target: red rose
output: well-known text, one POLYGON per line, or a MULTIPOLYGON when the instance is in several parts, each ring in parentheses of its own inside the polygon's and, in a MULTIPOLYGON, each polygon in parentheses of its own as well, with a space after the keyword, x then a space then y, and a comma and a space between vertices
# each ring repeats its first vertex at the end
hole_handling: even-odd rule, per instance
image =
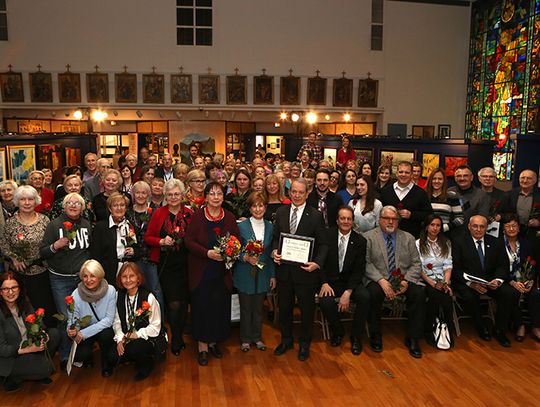
POLYGON ((533 259, 531 259, 530 262, 531 266, 535 266, 536 265, 536 261, 533 259))
POLYGON ((47 202, 44 206, 44 208, 48 210, 51 209, 51 205, 48 203, 47 202))
POLYGON ((62 223, 64 224, 63 225, 66 230, 70 230, 73 226, 72 222, 66 221, 62 223))
POLYGON ((219 236, 221 232, 220 228, 219 227, 215 227, 213 230, 216 235, 219 236))
POLYGON ((35 315, 38 316, 43 316, 45 314, 45 310, 43 308, 39 308, 35 311, 35 315))
POLYGON ((535 203, 534 205, 533 203, 533 208, 538 209, 540 209, 540 203, 535 203))
POLYGON ((232 254, 232 248, 228 248, 225 250, 225 254, 228 256, 231 256, 232 254))
POLYGON ((66 296, 65 298, 65 302, 67 305, 71 305, 74 301, 73 296, 66 296))
POLYGON ((426 267, 428 270, 432 270, 433 269, 433 265, 430 263, 429 262, 426 266, 426 267))
POLYGON ((151 214, 153 211, 154 210, 150 207, 148 207, 147 210, 147 214, 151 214))
POLYGON ((137 316, 141 316, 143 312, 143 309, 142 308, 138 308, 135 312, 136 317, 137 316))
POLYGON ((180 227, 178 226, 176 226, 174 230, 175 233, 179 233, 180 231, 180 227))
POLYGON ((145 310, 145 311, 150 309, 150 305, 147 301, 143 301, 142 304, 142 309, 145 310))
POLYGON ((27 322, 31 324, 33 324, 35 322, 36 318, 37 317, 33 314, 28 315, 25 319, 25 322, 27 322))
POLYGON ((356 206, 358 201, 359 200, 355 199, 353 201, 353 206, 356 206))
POLYGON ((401 202, 397 204, 397 209, 399 210, 404 209, 404 204, 401 202))
POLYGON ((19 232, 16 236, 16 238, 20 241, 24 240, 25 238, 24 234, 20 233, 19 232))

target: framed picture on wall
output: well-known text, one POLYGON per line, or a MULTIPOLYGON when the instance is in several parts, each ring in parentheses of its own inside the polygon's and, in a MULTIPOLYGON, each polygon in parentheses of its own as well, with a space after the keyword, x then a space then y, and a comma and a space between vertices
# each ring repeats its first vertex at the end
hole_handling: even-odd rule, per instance
POLYGON ((186 74, 171 74, 171 103, 192 103, 192 75, 186 74))
POLYGON ((422 173, 422 177, 429 177, 432 171, 440 166, 440 155, 436 153, 423 153, 422 158, 422 167, 423 165, 422 173))
POLYGON ((199 104, 219 104, 220 100, 219 95, 219 75, 199 75, 199 82, 198 86, 199 94, 199 104))
POLYGON ((80 148, 65 147, 66 159, 66 165, 69 166, 80 166, 81 164, 81 152, 80 148))
POLYGON ((47 73, 39 71, 38 72, 30 73, 29 76, 30 90, 31 102, 36 103, 51 103, 53 100, 52 81, 52 77, 51 73, 47 73))
POLYGON ((59 98, 59 102, 64 103, 81 103, 81 95, 80 74, 67 71, 68 72, 60 73, 58 75, 59 98))
POLYGON ((164 75, 152 73, 153 74, 142 74, 143 84, 143 103, 160 104, 164 104, 164 75))
POLYGON ((333 82, 333 106, 338 107, 352 107, 353 80, 342 77, 344 78, 334 79, 333 82))
POLYGON ((109 103, 109 92, 108 73, 102 73, 96 72, 94 73, 89 73, 86 75, 87 89, 87 98, 88 102, 93 103, 109 103))
POLYGON ((6 162, 6 152, 5 148, 0 148, 0 181, 3 181, 9 179, 7 171, 6 162))
POLYGON ((327 83, 327 79, 318 76, 314 77, 308 78, 307 103, 309 105, 326 105, 326 97, 327 83))
POLYGON ((391 166, 393 175, 397 173, 397 167, 399 162, 403 161, 407 161, 411 162, 415 160, 415 151, 386 150, 381 150, 380 155, 380 160, 379 165, 383 165, 383 164, 391 166))
POLYGON ((358 163, 368 162, 372 164, 373 164, 373 151, 375 151, 371 148, 362 148, 360 149, 354 149, 356 153, 356 159, 358 163))
POLYGON ((331 166, 335 168, 337 155, 337 150, 336 148, 328 147, 324 147, 323 150, 323 157, 324 159, 329 161, 331 166))
POLYGON ((14 72, 10 71, 0 74, 0 84, 2 99, 3 102, 24 102, 24 96, 22 74, 14 72))
POLYGON ((377 107, 378 89, 378 80, 374 80, 370 78, 366 79, 359 79, 358 98, 358 107, 377 107))
POLYGON ((274 104, 274 77, 268 76, 265 74, 254 77, 254 104, 274 104))
POLYGON ((123 73, 115 73, 115 99, 116 103, 137 103, 137 75, 125 72, 123 73))
POLYGON ((15 146, 7 146, 8 151, 9 171, 12 179, 20 185, 25 183, 30 173, 31 172, 36 169, 35 145, 17 145, 15 146))
POLYGON ((289 75, 289 76, 280 78, 280 105, 300 105, 300 78, 295 76, 289 75))
POLYGON ((450 138, 451 134, 451 125, 447 124, 439 124, 438 127, 438 138, 442 139, 449 138, 450 138))
POLYGON ((242 75, 234 75, 230 76, 227 76, 226 80, 227 90, 227 104, 234 105, 238 105, 247 104, 247 77, 242 75))
POLYGON ((453 177, 455 173, 456 168, 461 165, 467 165, 468 160, 467 157, 459 156, 445 156, 445 175, 448 177, 453 177))

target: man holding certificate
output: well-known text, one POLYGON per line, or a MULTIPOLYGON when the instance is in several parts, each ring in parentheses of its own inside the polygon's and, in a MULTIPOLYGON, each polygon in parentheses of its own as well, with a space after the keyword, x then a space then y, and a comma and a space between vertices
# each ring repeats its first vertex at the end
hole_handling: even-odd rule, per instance
POLYGON ((319 269, 324 264, 328 249, 324 234, 326 229, 322 215, 318 210, 306 205, 308 186, 306 179, 300 178, 292 181, 289 193, 292 204, 280 207, 276 213, 272 244, 273 246, 272 257, 277 265, 276 270, 280 331, 281 329, 281 342, 273 353, 278 356, 282 355, 293 348, 293 312, 296 296, 301 312, 301 331, 299 339, 299 348, 298 359, 303 362, 309 358, 309 349, 312 336, 315 307, 315 295, 319 287, 320 282, 319 269))
POLYGON ((454 241, 452 247, 453 268, 452 279, 455 284, 455 291, 463 303, 467 312, 472 316, 480 338, 487 341, 491 340, 491 335, 481 316, 480 305, 480 296, 485 294, 495 299, 497 306, 495 318, 495 337, 502 346, 509 347, 511 343, 505 335, 514 307, 518 306, 519 292, 508 284, 509 276, 509 260, 504 246, 503 241, 486 234, 487 226, 487 219, 481 215, 475 215, 470 218, 468 225, 469 233, 454 241))

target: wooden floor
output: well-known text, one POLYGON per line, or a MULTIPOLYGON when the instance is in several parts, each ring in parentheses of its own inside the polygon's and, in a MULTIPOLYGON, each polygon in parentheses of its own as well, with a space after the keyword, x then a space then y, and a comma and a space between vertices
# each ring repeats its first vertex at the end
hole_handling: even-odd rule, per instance
POLYGON ((348 405, 391 406, 521 406, 538 405, 540 401, 540 345, 528 338, 521 345, 513 341, 510 350, 501 347, 494 341, 487 343, 477 339, 467 321, 463 323, 464 335, 457 339, 456 347, 448 352, 438 351, 423 343, 424 357, 418 361, 410 357, 402 342, 403 323, 398 321, 384 321, 384 353, 378 354, 371 352, 365 342, 363 353, 358 357, 351 355, 348 341, 339 348, 332 348, 318 336, 312 345, 312 357, 305 363, 298 362, 296 349, 281 357, 273 356, 272 351, 279 339, 278 329, 268 323, 264 327, 264 336, 270 349, 265 352, 254 350, 244 354, 238 348, 238 327, 224 346, 225 357, 220 360, 211 359, 208 367, 198 367, 192 342, 180 357, 169 356, 145 382, 133 383, 133 366, 124 366, 118 369, 110 379, 102 379, 97 366, 92 369, 74 369, 71 378, 60 372, 52 376, 54 383, 47 387, 34 383, 25 383, 21 392, 7 395, 0 392, 0 406, 175 406, 278 406, 344 406, 348 405))

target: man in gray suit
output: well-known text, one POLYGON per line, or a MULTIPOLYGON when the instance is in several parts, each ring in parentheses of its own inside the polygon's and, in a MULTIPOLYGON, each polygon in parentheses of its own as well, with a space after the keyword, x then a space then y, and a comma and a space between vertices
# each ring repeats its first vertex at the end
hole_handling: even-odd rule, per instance
POLYGON ((385 299, 392 301, 406 301, 408 318, 407 331, 405 342, 411 356, 421 358, 422 354, 418 341, 423 336, 425 312, 425 297, 424 284, 421 278, 421 261, 412 235, 399 229, 399 215, 397 209, 392 206, 384 206, 381 211, 379 222, 380 227, 373 229, 363 235, 367 241, 366 264, 365 284, 370 295, 370 310, 368 319, 370 332, 370 346, 373 351, 382 352, 382 338, 380 321, 382 305, 385 299))
POLYGON ((107 158, 100 158, 97 162, 97 174, 91 178, 84 182, 84 194, 86 199, 91 202, 94 197, 104 191, 103 190, 101 179, 102 175, 109 169, 112 168, 111 161, 107 158))

